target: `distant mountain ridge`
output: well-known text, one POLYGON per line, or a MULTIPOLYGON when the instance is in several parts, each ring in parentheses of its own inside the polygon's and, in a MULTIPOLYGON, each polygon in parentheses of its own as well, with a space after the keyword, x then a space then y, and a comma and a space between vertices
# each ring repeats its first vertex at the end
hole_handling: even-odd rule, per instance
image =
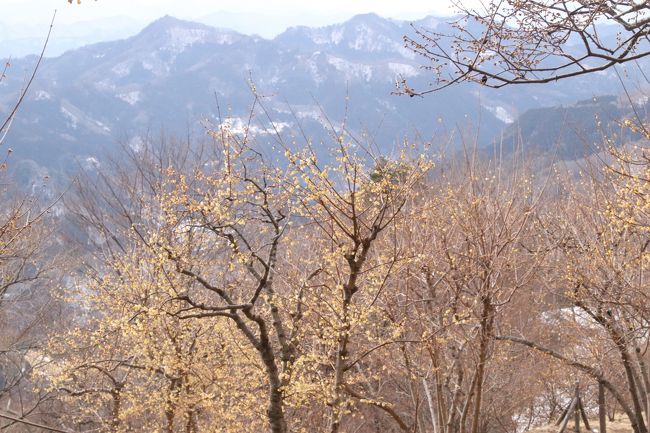
MULTIPOLYGON (((55 20, 51 38, 46 52, 49 57, 58 56, 71 49, 77 48, 81 46, 108 40, 115 40, 132 36, 142 29, 143 24, 138 20, 124 16, 116 16, 86 21, 82 21, 64 25, 55 20)), ((16 23, 3 21, 4 17, 0 16, 0 59, 14 58, 41 52, 49 26, 49 22, 16 23)))
MULTIPOLYGON (((612 75, 608 73, 542 86, 514 87, 496 91, 473 84, 456 86, 423 98, 409 98, 392 94, 396 78, 407 78, 414 87, 425 88, 431 78, 419 59, 403 45, 403 35, 414 33, 411 25, 444 28, 445 20, 431 17, 412 23, 382 18, 372 13, 355 17, 343 23, 319 28, 294 27, 270 40, 166 16, 153 22, 136 35, 127 39, 96 44, 69 51, 59 57, 46 59, 7 140, 18 159, 29 159, 45 169, 60 170, 116 147, 116 141, 137 142, 149 131, 185 135, 189 129, 199 133, 202 118, 217 122, 215 95, 233 124, 245 121, 252 99, 249 82, 253 82, 261 94, 274 96, 265 101, 271 119, 285 132, 298 134, 297 123, 316 142, 327 139, 328 119, 338 122, 346 118, 346 125, 354 134, 387 153, 407 135, 422 140, 446 140, 458 130, 476 128, 480 121, 480 140, 486 144, 526 110, 562 104, 569 105, 579 100, 612 93, 612 75)), ((7 112, 23 82, 23 73, 33 66, 33 58, 15 59, 7 80, 0 87, 0 112, 7 112)))

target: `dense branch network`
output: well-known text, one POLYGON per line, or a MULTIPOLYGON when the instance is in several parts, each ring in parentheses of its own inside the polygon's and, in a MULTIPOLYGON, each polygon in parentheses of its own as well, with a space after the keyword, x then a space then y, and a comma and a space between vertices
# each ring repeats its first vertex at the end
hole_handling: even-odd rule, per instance
POLYGON ((405 37, 405 45, 431 63, 426 68, 433 72, 435 79, 428 89, 414 90, 403 81, 399 83, 402 92, 410 95, 430 93, 460 82, 475 82, 495 88, 513 84, 545 83, 602 70, 646 56, 650 53, 648 34, 650 27, 650 2, 634 0, 581 0, 577 1, 557 0, 498 0, 478 8, 466 7, 462 1, 454 2, 461 15, 446 28, 436 29, 415 28, 416 37, 405 37))

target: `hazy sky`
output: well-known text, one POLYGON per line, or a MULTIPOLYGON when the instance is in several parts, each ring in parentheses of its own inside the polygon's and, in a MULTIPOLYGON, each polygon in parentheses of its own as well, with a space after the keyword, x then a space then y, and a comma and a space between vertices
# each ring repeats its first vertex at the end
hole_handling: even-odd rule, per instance
POLYGON ((260 12, 283 16, 316 15, 320 14, 331 16, 351 15, 359 13, 374 12, 382 16, 407 19, 422 17, 427 14, 448 15, 450 11, 450 2, 446 0, 331 0, 324 1, 308 0, 299 1, 285 0, 241 0, 235 1, 201 0, 82 0, 81 5, 67 3, 67 0, 0 0, 0 21, 13 24, 23 23, 27 25, 42 23, 50 18, 55 9, 58 9, 58 23, 63 24, 78 21, 92 20, 103 17, 123 15, 143 20, 151 20, 167 14, 182 18, 196 18, 220 11, 243 12, 260 12))
MULTIPOLYGON (((219 27, 226 27, 247 34, 257 34, 270 39, 289 27, 297 25, 322 26, 344 21, 356 14, 372 12, 384 17, 408 20, 420 19, 428 15, 444 16, 453 14, 450 0, 225 0, 82 0, 81 5, 75 0, 71 4, 66 0, 0 0, 0 59, 39 53, 55 9, 57 13, 54 30, 47 52, 48 56, 56 56, 69 49, 96 42, 125 38, 135 34, 152 21, 165 15, 201 22, 219 27)), ((462 0, 466 3, 480 0, 462 0)))

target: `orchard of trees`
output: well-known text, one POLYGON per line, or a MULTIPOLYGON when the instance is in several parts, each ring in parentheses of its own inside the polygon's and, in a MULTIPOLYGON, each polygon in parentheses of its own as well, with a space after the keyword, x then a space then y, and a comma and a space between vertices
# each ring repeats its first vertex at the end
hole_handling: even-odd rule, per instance
MULTIPOLYGON (((605 388, 608 411, 626 416, 634 433, 647 433, 650 404, 650 287, 646 275, 650 269, 650 136, 645 118, 621 122, 642 137, 637 143, 618 143, 604 134, 599 153, 570 168, 557 163, 541 169, 515 152, 487 154, 468 142, 458 154, 442 155, 436 147, 407 143, 394 155, 375 156, 342 128, 332 128, 329 158, 318 157, 308 137, 275 135, 272 146, 256 142, 251 130, 273 126, 265 116, 264 99, 254 96, 250 129, 235 133, 224 123, 208 127, 205 141, 149 140, 138 150, 125 146, 117 160, 80 174, 60 197, 19 193, 10 178, 4 183, 0 231, 0 429, 10 432, 303 432, 516 433, 553 422, 562 414, 579 381, 588 414, 595 415, 598 386, 605 388)), ((558 18, 561 3, 570 23, 586 32, 599 14, 620 23, 634 12, 638 39, 646 38, 642 20, 645 2, 503 2, 490 6, 493 14, 483 40, 496 53, 494 37, 517 37, 496 21, 505 6, 522 9, 508 18, 526 20, 526 13, 558 18), (591 21, 581 21, 592 7, 591 21)), ((475 79, 477 73, 499 79, 472 62, 460 80, 475 79)), ((507 64, 526 69, 537 62, 507 64)), ((522 80, 537 73, 524 70, 522 80)))

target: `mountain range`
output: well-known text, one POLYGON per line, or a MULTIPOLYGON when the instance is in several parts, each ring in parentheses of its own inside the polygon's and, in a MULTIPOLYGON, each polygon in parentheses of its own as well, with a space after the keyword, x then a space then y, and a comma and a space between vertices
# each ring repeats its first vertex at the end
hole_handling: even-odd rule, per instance
MULTIPOLYGON (((232 129, 246 125, 254 97, 251 87, 261 96, 265 111, 257 110, 253 124, 262 142, 271 140, 268 127, 277 130, 298 142, 304 141, 301 130, 316 143, 327 140, 330 127, 343 124, 352 135, 388 154, 406 138, 424 141, 453 141, 466 136, 462 131, 471 131, 483 146, 503 137, 514 141, 522 132, 518 119, 528 120, 529 138, 538 140, 529 145, 548 146, 568 138, 549 138, 548 133, 560 130, 559 124, 571 116, 542 114, 582 111, 580 125, 594 132, 591 120, 604 106, 607 119, 614 120, 627 112, 616 99, 590 104, 579 102, 622 91, 614 70, 540 86, 514 86, 496 90, 474 84, 461 84, 421 98, 394 94, 396 80, 406 77, 413 88, 426 89, 432 79, 424 62, 403 46, 403 36, 414 34, 414 27, 452 31, 443 18, 429 17, 413 22, 398 21, 367 13, 339 24, 323 27, 292 27, 271 40, 167 16, 155 21, 131 38, 94 44, 65 52, 59 56, 45 59, 6 141, 13 150, 15 159, 28 161, 34 171, 58 171, 92 159, 122 142, 135 147, 150 134, 203 134, 202 124, 228 121, 232 129), (547 119, 545 123, 529 125, 531 119, 547 119)), ((0 87, 0 114, 7 113, 36 61, 34 55, 14 60, 0 87)), ((647 67, 646 59, 638 67, 647 67)))
MULTIPOLYGON (((137 34, 144 25, 138 20, 124 16, 116 16, 86 21, 82 21, 60 26, 55 20, 47 50, 48 56, 58 56, 69 50, 94 43, 128 37, 137 34)), ((15 23, 4 21, 0 18, 0 58, 13 58, 40 53, 43 47, 49 26, 45 26, 40 23, 15 23)))

